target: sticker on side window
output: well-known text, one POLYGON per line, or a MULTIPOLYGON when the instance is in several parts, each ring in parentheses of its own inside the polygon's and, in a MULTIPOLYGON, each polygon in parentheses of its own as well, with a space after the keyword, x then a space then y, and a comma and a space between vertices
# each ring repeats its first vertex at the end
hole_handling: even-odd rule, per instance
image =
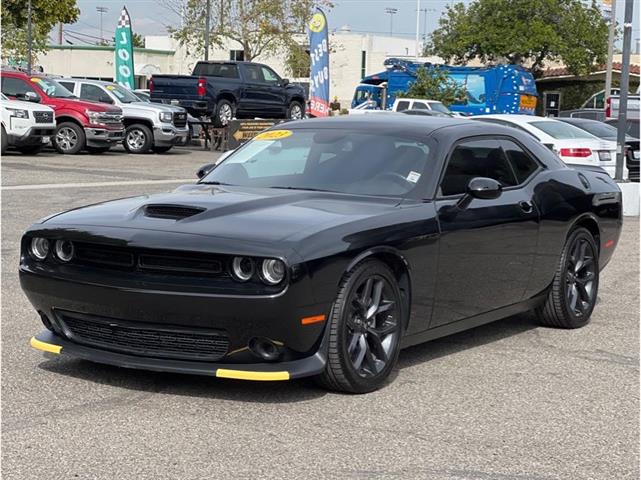
POLYGON ((410 171, 406 178, 408 182, 417 183, 421 176, 421 174, 417 172, 413 171, 410 171))
POLYGON ((290 136, 294 133, 289 130, 272 130, 265 132, 261 133, 254 138, 254 140, 276 140, 285 138, 290 136))

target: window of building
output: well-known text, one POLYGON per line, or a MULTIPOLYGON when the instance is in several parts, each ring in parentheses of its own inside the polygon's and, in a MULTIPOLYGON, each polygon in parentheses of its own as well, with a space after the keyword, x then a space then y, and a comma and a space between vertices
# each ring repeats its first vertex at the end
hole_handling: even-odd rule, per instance
POLYGON ((230 50, 230 60, 233 61, 244 61, 244 50, 230 50))
POLYGON ((457 195, 465 193, 470 180, 476 177, 483 177, 495 179, 501 183, 503 187, 517 186, 517 180, 501 147, 501 140, 497 139, 472 140, 460 143, 451 154, 440 188, 443 196, 457 195))

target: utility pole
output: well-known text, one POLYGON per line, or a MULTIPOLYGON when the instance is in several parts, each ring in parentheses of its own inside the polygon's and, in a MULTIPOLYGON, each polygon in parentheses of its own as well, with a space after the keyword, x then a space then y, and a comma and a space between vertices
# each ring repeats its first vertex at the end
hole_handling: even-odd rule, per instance
POLYGON ((420 18, 420 10, 421 12, 420 4, 420 0, 417 0, 416 21, 415 43, 415 57, 418 62, 419 54, 419 40, 420 18))
POLYGON ((398 12, 398 8, 386 7, 385 12, 390 15, 390 36, 393 36, 393 15, 394 15, 398 12))
POLYGON ((63 41, 63 23, 61 22, 59 22, 58 27, 58 45, 62 45, 63 41))
POLYGON ((97 6, 96 9, 100 14, 100 43, 102 44, 104 43, 103 32, 103 14, 108 12, 108 8, 103 6, 97 6))
POLYGON ((27 68, 28 72, 30 73, 32 69, 32 40, 33 42, 32 35, 32 4, 31 0, 28 0, 27 11, 27 51, 28 49, 27 68))
POLYGON ((623 40, 622 63, 621 79, 618 115, 617 156, 615 174, 615 180, 623 180, 623 170, 625 159, 624 155, 625 151, 626 121, 627 115, 629 82, 630 62, 633 10, 635 0, 626 0, 625 3, 623 30, 623 40))
POLYGON ((207 61, 209 60, 209 45, 210 41, 209 39, 210 31, 210 22, 211 4, 211 0, 206 0, 205 28, 204 37, 204 60, 207 61))
POLYGON ((426 44, 427 40, 427 13, 436 13, 437 11, 436 9, 430 8, 423 8, 420 10, 423 14, 423 35, 422 33, 424 45, 426 44))
POLYGON ((610 7, 610 17, 608 43, 608 54, 606 74, 606 79, 604 97, 604 104, 611 95, 612 72, 613 58, 613 53, 616 29, 616 0, 608 0, 603 3, 609 3, 610 7))

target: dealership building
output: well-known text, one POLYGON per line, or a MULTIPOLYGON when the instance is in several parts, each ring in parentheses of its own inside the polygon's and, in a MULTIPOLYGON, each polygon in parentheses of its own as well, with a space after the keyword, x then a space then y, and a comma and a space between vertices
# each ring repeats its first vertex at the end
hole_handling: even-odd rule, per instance
MULTIPOLYGON (((355 88, 362 77, 384 70, 383 62, 386 58, 393 57, 415 58, 415 39, 366 34, 351 32, 347 26, 339 31, 330 34, 330 98, 337 97, 343 106, 349 106, 355 88)), ((46 74, 108 80, 114 80, 114 49, 108 46, 53 45, 47 53, 40 56, 37 63, 46 74)), ((145 48, 134 48, 136 84, 138 88, 145 88, 151 75, 156 74, 190 74, 198 58, 189 55, 186 48, 168 36, 146 36, 145 41, 145 48)), ((285 53, 280 55, 263 55, 254 60, 258 62, 268 64, 282 76, 303 84, 308 83, 308 78, 296 78, 296 72, 288 71, 285 61, 285 53)), ((243 60, 243 49, 237 42, 228 39, 222 46, 211 48, 209 57, 213 60, 243 60)), ((301 45, 306 41, 306 37, 300 36, 301 45)), ((423 61, 437 61, 437 57, 423 61)))

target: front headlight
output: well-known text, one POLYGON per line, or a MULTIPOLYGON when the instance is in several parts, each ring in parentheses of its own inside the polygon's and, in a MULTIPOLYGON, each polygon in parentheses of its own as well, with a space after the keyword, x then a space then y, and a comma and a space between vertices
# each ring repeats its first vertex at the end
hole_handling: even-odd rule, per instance
POLYGON ((48 239, 41 237, 34 237, 31 241, 29 247, 29 251, 32 257, 37 260, 41 261, 45 260, 49 253, 50 247, 48 239))
POLYGON ((161 122, 172 122, 173 118, 173 116, 172 112, 162 112, 159 114, 159 118, 161 122))
POLYGON ((271 285, 275 285, 279 283, 283 280, 285 276, 286 270, 285 264, 280 260, 276 259, 265 259, 262 263, 260 274, 262 280, 266 283, 271 285))
POLYGON ((26 119, 30 118, 27 110, 12 108, 6 108, 7 111, 11 113, 9 114, 13 117, 26 119))
POLYGON ((87 110, 86 112, 91 124, 100 124, 102 123, 101 118, 102 112, 87 110))
POLYGON ((242 282, 245 282, 251 279, 253 275, 255 270, 254 263, 253 259, 246 257, 234 257, 232 263, 232 274, 235 279, 242 282))

